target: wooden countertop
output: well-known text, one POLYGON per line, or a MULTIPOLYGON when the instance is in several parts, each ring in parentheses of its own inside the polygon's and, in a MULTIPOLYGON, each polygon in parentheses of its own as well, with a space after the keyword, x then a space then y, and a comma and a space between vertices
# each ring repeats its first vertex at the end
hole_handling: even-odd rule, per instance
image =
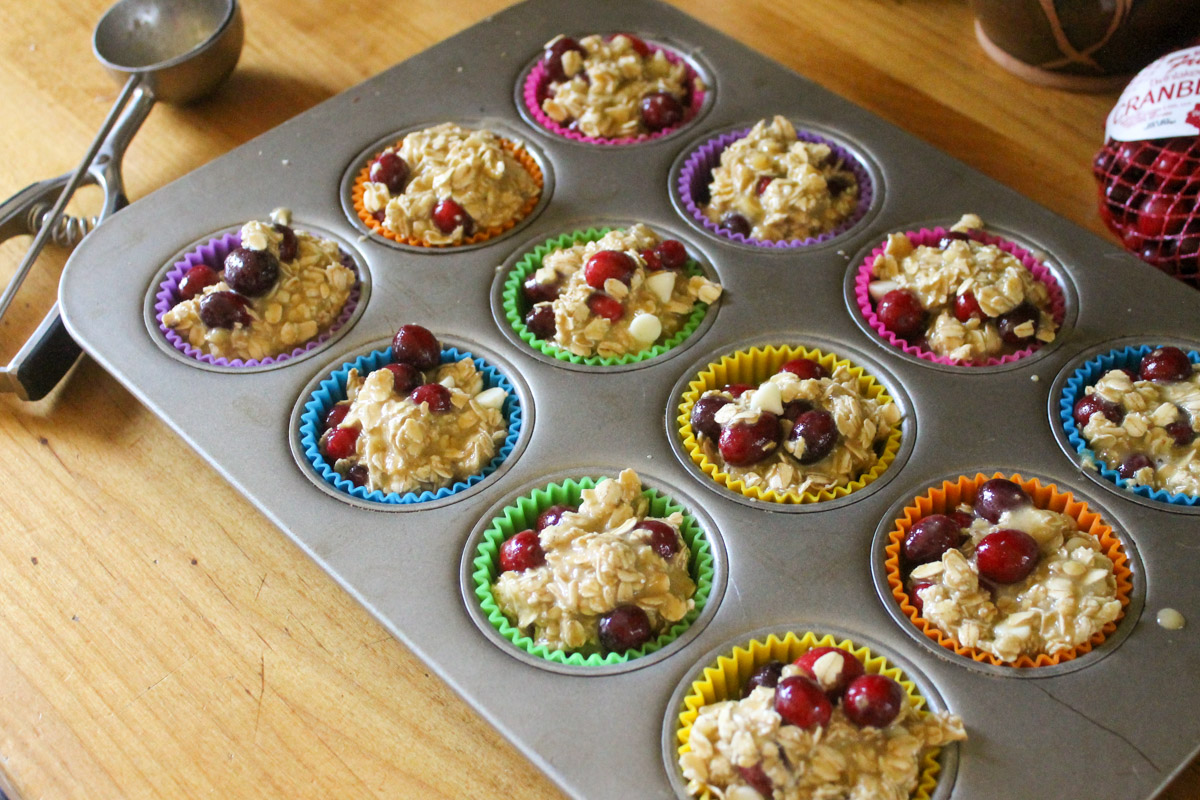
MULTIPOLYGON (((87 358, 48 400, 28 404, 4 395, 0 427, 0 586, 0 785, 19 798, 284 797, 558 798, 558 791, 149 411, 87 358)), ((797 4, 675 0, 689 13, 904 128, 1086 228, 1102 233, 1089 166, 1115 95, 1076 95, 1032 87, 999 70, 976 45, 966 4, 941 0, 846 0, 797 4)), ((187 109, 157 105, 127 154, 123 173, 134 200, 333 95, 500 10, 508 0, 410 0, 402 4, 344 0, 246 0, 246 45, 236 73, 215 97, 187 109)), ((7 122, 0 144, 0 196, 77 164, 118 91, 90 53, 91 30, 110 0, 0 0, 0 114, 7 122)), ((51 303, 64 253, 46 255, 0 330, 1 355, 7 360, 51 303)), ((1194 762, 1163 796, 1174 800, 1200 797, 1200 770, 1194 762)), ((11 275, 28 239, 0 246, 0 273, 11 275)), ((197 398, 197 409, 220 426, 220 412, 197 398)))

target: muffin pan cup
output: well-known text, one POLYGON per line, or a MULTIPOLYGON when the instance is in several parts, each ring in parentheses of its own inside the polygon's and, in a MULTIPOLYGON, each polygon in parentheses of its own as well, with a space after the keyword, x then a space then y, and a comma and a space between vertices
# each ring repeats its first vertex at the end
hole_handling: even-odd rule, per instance
POLYGON ((1001 800, 1016 797, 1148 798, 1200 749, 1200 684, 1187 679, 1200 659, 1200 566, 1194 517, 1098 486, 1059 445, 1048 414, 1054 378, 1076 356, 1125 336, 1199 338, 1200 296, 1092 235, 675 10, 652 0, 615 0, 602 4, 534 0, 514 7, 330 100, 117 213, 82 241, 64 270, 59 303, 74 338, 395 635, 573 798, 673 797, 660 746, 669 698, 702 653, 747 641, 758 628, 835 633, 883 654, 965 719, 970 738, 959 746, 954 796, 1001 800), (916 496, 945 479, 997 471, 1035 475, 1095 507, 1134 551, 1131 604, 1115 634, 1070 667, 1017 670, 962 662, 923 636, 875 582, 872 538, 916 496), (609 673, 563 674, 480 628, 463 591, 462 565, 473 535, 512 502, 551 482, 613 474, 627 466, 686 507, 720 543, 713 590, 703 616, 669 646, 609 673), (514 452, 489 478, 450 497, 395 509, 322 489, 299 446, 297 408, 335 369, 381 347, 403 323, 447 333, 446 344, 482 357, 513 381, 522 405, 522 432, 514 452), (739 349, 797 344, 848 359, 879 380, 906 411, 899 452, 877 480, 841 499, 789 505, 754 501, 712 482, 679 447, 679 403, 684 387, 709 363, 739 349), (292 207, 297 224, 336 236, 371 278, 371 296, 322 350, 261 369, 215 370, 179 355, 140 311, 180 253, 281 205, 292 207), (889 231, 950 224, 965 212, 975 212, 1005 238, 1047 251, 1067 298, 1065 334, 1030 357, 993 368, 950 367, 907 356, 866 327, 845 280, 889 231), (687 341, 656 358, 614 368, 571 365, 530 349, 496 311, 502 278, 527 251, 561 234, 611 223, 643 222, 684 242, 704 269, 712 268, 726 292, 687 341), (671 199, 670 172, 691 141, 779 112, 868 158, 876 191, 869 217, 827 244, 786 250, 750 247, 698 232, 671 199), (344 206, 343 181, 406 130, 442 121, 481 122, 529 148, 548 178, 542 205, 512 231, 480 244, 446 249, 408 248, 362 233, 344 206), (541 45, 559 32, 620 30, 687 43, 684 53, 701 53, 713 93, 702 118, 675 134, 630 147, 593 147, 544 133, 524 119, 513 89, 541 45), (1164 606, 1182 611, 1189 625, 1171 633, 1152 621, 1164 606))

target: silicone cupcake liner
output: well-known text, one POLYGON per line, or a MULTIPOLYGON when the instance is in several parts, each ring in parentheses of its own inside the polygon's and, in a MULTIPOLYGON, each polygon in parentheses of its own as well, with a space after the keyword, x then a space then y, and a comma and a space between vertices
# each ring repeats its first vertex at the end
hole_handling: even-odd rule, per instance
POLYGON ((500 371, 465 350, 449 347, 441 351, 440 363, 447 364, 470 358, 481 375, 485 388, 503 388, 508 394, 501 410, 508 423, 508 433, 493 459, 478 473, 444 488, 404 494, 390 493, 358 487, 338 474, 319 451, 318 446, 324 420, 331 407, 346 398, 346 385, 349 371, 352 367, 364 375, 391 363, 391 348, 376 350, 344 364, 321 382, 305 404, 304 411, 300 418, 300 442, 306 458, 324 481, 341 492, 361 500, 390 505, 408 505, 446 498, 477 484, 497 469, 511 453, 519 437, 522 421, 522 410, 513 385, 500 371))
MULTIPOLYGON (((1087 387, 1094 385, 1110 369, 1132 368, 1136 371, 1142 358, 1157 348, 1153 345, 1142 345, 1113 350, 1090 359, 1076 369, 1065 385, 1059 404, 1060 421, 1069 441, 1085 465, 1094 465, 1099 474, 1115 485, 1146 499, 1182 507, 1200 507, 1200 496, 1171 492, 1142 485, 1132 485, 1111 468, 1092 450, 1076 424, 1073 413, 1076 402, 1085 395, 1087 387)), ((1200 364, 1200 351, 1188 351, 1188 358, 1194 364, 1200 364)))
POLYGON ((533 527, 539 513, 552 505, 561 504, 576 506, 580 503, 582 490, 594 488, 598 481, 592 477, 553 483, 517 500, 502 510, 484 533, 473 561, 474 594, 489 622, 505 639, 529 654, 558 664, 593 667, 625 663, 661 650, 686 631, 704 610, 713 587, 714 560, 709 542, 697 520, 679 503, 655 489, 644 488, 642 495, 649 500, 648 516, 664 517, 674 512, 681 512, 685 518, 679 532, 690 550, 689 573, 696 584, 693 609, 683 618, 642 648, 623 652, 594 653, 568 652, 540 645, 512 624, 499 608, 492 593, 492 585, 501 573, 497 565, 499 546, 516 533, 533 527))
MULTIPOLYGON (((679 712, 677 734, 678 756, 691 751, 690 738, 692 726, 704 706, 741 698, 744 685, 754 670, 773 659, 789 664, 814 647, 837 647, 847 650, 863 662, 866 673, 884 675, 897 681, 906 692, 914 709, 923 712, 926 702, 915 684, 898 668, 866 647, 857 645, 851 640, 809 632, 790 632, 781 638, 772 633, 764 639, 755 639, 719 657, 714 665, 704 669, 702 677, 691 684, 691 690, 683 699, 683 710, 679 712)), ((932 748, 921 756, 918 785, 909 797, 913 800, 928 800, 937 784, 941 767, 938 761, 941 748, 932 748)), ((705 792, 698 796, 702 800, 709 800, 711 793, 705 792)))
POLYGON ((735 383, 744 383, 756 386, 778 372, 784 362, 797 358, 807 358, 817 361, 831 374, 840 366, 847 366, 857 379, 861 394, 872 399, 891 400, 884 387, 863 369, 835 355, 801 346, 771 346, 763 348, 756 347, 726 356, 704 368, 689 384, 682 397, 677 420, 684 447, 692 461, 706 474, 726 488, 752 499, 785 504, 812 503, 843 497, 872 483, 894 462, 900 446, 901 431, 899 426, 891 433, 875 466, 844 487, 827 488, 801 493, 792 491, 782 492, 756 486, 748 486, 742 481, 723 471, 721 466, 707 457, 700 446, 690 422, 693 406, 704 392, 735 383))
POLYGON ((903 515, 895 520, 885 548, 885 569, 888 586, 901 609, 924 634, 939 645, 973 661, 998 666, 1024 669, 1056 665, 1090 652, 1114 632, 1130 602, 1132 575, 1124 548, 1112 529, 1084 502, 1076 501, 1070 492, 1062 492, 1053 484, 1042 484, 1037 478, 1025 479, 1020 474, 1006 475, 998 472, 991 475, 977 474, 973 477, 962 476, 956 481, 946 481, 917 498, 903 510, 903 515), (1113 563, 1117 586, 1116 592, 1123 614, 1087 641, 1070 650, 1054 654, 1022 655, 1014 662, 1006 662, 977 648, 964 646, 923 618, 912 603, 904 584, 899 555, 903 540, 915 522, 927 515, 952 511, 961 503, 973 503, 980 485, 991 478, 1006 478, 1020 485, 1031 497, 1036 507, 1066 514, 1074 518, 1080 531, 1091 534, 1099 540, 1103 552, 1113 563))
MULTIPOLYGON (((616 146, 642 143, 652 141, 677 131, 691 122, 703 106, 707 90, 692 88, 691 101, 685 108, 684 118, 678 125, 659 131, 631 137, 608 138, 604 137, 591 137, 563 126, 549 117, 540 107, 551 79, 539 57, 524 80, 522 95, 526 110, 539 126, 556 135, 582 143, 604 146, 616 146)), ((665 58, 673 64, 682 63, 685 68, 688 84, 695 87, 698 74, 684 58, 667 48, 646 42, 651 52, 663 52, 665 58)))
MULTIPOLYGON (((859 310, 868 323, 886 342, 908 354, 937 364, 971 367, 1000 365, 1014 362, 1030 355, 1040 348, 1040 343, 1004 356, 990 358, 981 363, 958 361, 939 355, 905 341, 886 329, 876 313, 868 291, 875 259, 884 253, 886 241, 872 250, 860 266, 855 280, 854 293, 859 310)), ((1063 290, 1048 268, 1027 250, 998 236, 981 231, 972 232, 972 238, 983 243, 994 245, 1018 258, 1037 280, 1044 284, 1049 292, 1051 313, 1060 332, 1066 315, 1066 303, 1063 290)), ((905 234, 915 246, 925 245, 935 247, 948 232, 945 228, 937 227, 932 230, 923 229, 905 234)))
MULTIPOLYGON (((189 344, 180 334, 162 322, 162 317, 180 301, 178 294, 179 284, 187 271, 196 266, 204 264, 220 272, 225 258, 231 251, 241 245, 240 232, 232 232, 214 238, 186 253, 172 266, 161 283, 155 296, 155 319, 166 340, 179 352, 192 359, 220 367, 258 367, 283 362, 315 349, 331 338, 353 315, 361 296, 361 275, 352 289, 345 305, 333 324, 315 338, 288 352, 261 359, 228 359, 207 354, 189 344)), ((343 263, 358 273, 357 265, 342 250, 343 263)))
MULTIPOLYGON (((628 353, 617 357, 580 356, 537 337, 525 327, 522 288, 524 281, 540 267, 544 258, 552 252, 584 243, 597 241, 615 228, 603 227, 578 231, 545 241, 515 264, 505 283, 502 295, 502 307, 506 318, 520 339, 537 351, 561 361, 592 366, 612 366, 638 363, 661 355, 685 341, 702 323, 708 311, 708 305, 698 301, 691 314, 677 332, 661 343, 638 353, 628 353)), ((690 259, 686 267, 688 275, 704 275, 697 263, 690 259)))
MULTIPOLYGON (((538 185, 538 192, 526 202, 514 217, 499 225, 495 225, 479 231, 459 242, 434 244, 402 235, 388 229, 367 210, 363 203, 365 183, 369 181, 370 164, 383 152, 373 154, 355 178, 351 191, 353 207, 358 217, 365 226, 374 233, 397 243, 421 248, 444 249, 481 243, 505 233, 532 213, 537 206, 544 188, 544 177, 541 169, 534 158, 524 149, 507 139, 499 138, 500 146, 515 158, 526 170, 538 185)), ((393 146, 398 150, 404 142, 402 138, 393 146)))
POLYGON ((811 246, 825 242, 844 233, 858 223, 870 208, 874 194, 874 187, 868 171, 852 153, 829 139, 807 131, 797 131, 797 138, 802 141, 828 145, 836 156, 854 173, 859 185, 859 201, 853 213, 833 230, 810 238, 778 241, 752 238, 720 227, 709 219, 700 206, 706 204, 699 199, 707 195, 712 172, 720 163, 720 156, 728 146, 748 135, 752 128, 745 128, 715 137, 702 144, 686 159, 678 177, 678 189, 682 203, 694 221, 712 234, 737 243, 767 248, 785 249, 811 246))

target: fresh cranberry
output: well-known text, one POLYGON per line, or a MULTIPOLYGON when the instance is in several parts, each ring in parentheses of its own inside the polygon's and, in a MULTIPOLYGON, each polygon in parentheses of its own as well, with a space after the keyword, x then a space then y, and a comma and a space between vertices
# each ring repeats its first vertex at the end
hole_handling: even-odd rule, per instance
POLYGON ((1192 375, 1192 366, 1186 354, 1177 347, 1169 346, 1160 348, 1145 356, 1141 360, 1139 372, 1141 379, 1159 382, 1168 382, 1184 380, 1192 375))
POLYGON ((642 259, 645 265, 646 271, 658 271, 664 268, 662 261, 658 253, 652 247, 639 251, 639 255, 642 259))
POLYGON ((355 487, 367 487, 369 480, 369 471, 367 467, 361 464, 355 464, 348 469, 344 477, 355 487))
POLYGON ((203 296, 199 303, 198 315, 201 321, 209 328, 233 328, 236 324, 249 325, 251 320, 246 299, 240 295, 230 291, 218 291, 203 296))
POLYGON ((801 464, 813 464, 826 457, 833 449, 838 439, 838 430, 831 414, 824 410, 812 410, 802 414, 797 418, 789 435, 789 441, 796 441, 802 438, 805 443, 805 451, 797 458, 801 464))
POLYGON ((735 383, 733 384, 727 384, 723 389, 723 391, 729 394, 734 398, 738 398, 743 394, 749 391, 753 391, 756 388, 752 385, 743 383, 735 383))
POLYGON ((1118 467, 1116 471, 1122 479, 1132 479, 1139 470, 1149 467, 1153 468, 1153 463, 1145 453, 1133 453, 1126 457, 1118 467))
POLYGON ((225 282, 235 291, 247 297, 257 297, 266 294, 278 279, 279 273, 279 260, 267 250, 253 250, 239 246, 227 255, 224 262, 224 272, 225 282))
POLYGON ((966 233, 957 231, 946 231, 941 237, 938 244, 938 248, 943 250, 950 246, 953 241, 968 241, 970 238, 966 233))
POLYGON ((1195 438, 1195 433, 1190 423, 1183 420, 1178 420, 1164 427, 1167 432, 1178 446, 1186 446, 1192 443, 1195 438))
POLYGON ((904 289, 897 289, 889 292, 878 302, 877 315, 885 328, 900 337, 909 337, 923 332, 926 313, 917 296, 911 291, 904 289))
POLYGON ((694 432, 698 435, 703 435, 713 439, 720 438, 721 428, 714 418, 717 412, 731 401, 718 395, 706 395, 697 400, 693 407, 690 420, 694 432))
POLYGON ((806 730, 810 730, 828 724, 832 713, 832 705, 822 688, 812 679, 802 676, 792 676, 779 681, 776 687, 775 700, 775 709, 786 722, 806 730))
POLYGON ((445 413, 452 409, 451 393, 448 388, 438 383, 420 385, 412 390, 407 398, 416 405, 427 404, 430 412, 435 413, 445 413))
POLYGON ((1156 237, 1166 235, 1176 235, 1181 231, 1187 216, 1186 208, 1180 208, 1177 213, 1172 213, 1177 200, 1174 196, 1162 194, 1153 194, 1148 196, 1139 208, 1137 220, 1137 226, 1139 233, 1146 237, 1156 237))
POLYGON ((579 52, 581 58, 587 54, 577 41, 572 38, 563 36, 557 39, 545 49, 542 60, 551 82, 561 82, 567 79, 562 63, 562 56, 569 51, 579 52))
POLYGON ((379 223, 383 223, 386 219, 386 210, 381 208, 381 209, 371 213, 372 218, 379 223))
POLYGON ((763 411, 756 422, 739 422, 723 427, 718 440, 718 448, 722 457, 727 464, 734 466, 747 466, 763 459, 776 447, 780 439, 780 429, 777 417, 772 413, 763 411))
POLYGON ((718 226, 725 229, 732 234, 739 234, 748 238, 751 234, 752 227, 747 219, 742 215, 735 212, 729 212, 722 217, 718 226))
POLYGON ((761 761, 750 767, 735 766, 744 781, 764 798, 771 800, 774 796, 774 788, 770 779, 763 770, 761 761))
POLYGON ((190 268, 179 282, 177 293, 180 300, 189 300, 201 294, 204 289, 218 283, 220 279, 216 271, 203 263, 190 268))
POLYGON ((527 314, 524 321, 527 329, 536 337, 540 339, 552 339, 556 333, 555 313, 553 307, 547 303, 533 307, 527 314))
POLYGON ((1003 512, 1032 504, 1032 501, 1024 489, 1012 481, 1001 478, 993 478, 982 484, 978 491, 974 506, 975 514, 993 523, 997 523, 1003 512))
POLYGON ((624 316, 624 309, 619 301, 607 294, 598 292, 591 295, 586 302, 591 314, 607 319, 611 322, 616 322, 624 316))
POLYGON ((650 532, 646 539, 647 544, 660 556, 664 559, 669 559, 679 552, 680 546, 680 536, 672 526, 658 520, 647 519, 642 521, 636 528, 650 532))
POLYGON ((599 636, 601 645, 610 652, 623 652, 641 647, 652 639, 652 628, 646 612, 636 605, 622 605, 600 617, 599 624, 599 636))
POLYGON ((612 37, 620 36, 626 38, 629 42, 631 46, 638 54, 644 58, 650 57, 651 53, 649 46, 641 38, 626 32, 620 32, 612 37))
POLYGON ((1140 378, 1138 372, 1131 368, 1122 368, 1121 371, 1125 373, 1129 378, 1131 382, 1135 382, 1141 379, 1140 378))
POLYGON ((654 92, 644 96, 640 103, 640 116, 643 124, 649 131, 661 131, 674 127, 682 121, 684 114, 684 109, 680 101, 670 94, 665 92, 654 92))
POLYGON ((394 151, 387 150, 378 156, 371 164, 369 170, 369 177, 372 182, 385 184, 391 194, 396 195, 402 193, 410 175, 410 168, 406 161, 394 151))
POLYGON ((781 366, 779 371, 792 373, 802 380, 809 379, 819 379, 828 377, 828 373, 826 369, 815 360, 806 358, 797 358, 786 362, 781 366))
POLYGON ((541 512, 538 516, 535 523, 535 528, 539 533, 544 529, 561 523, 565 514, 577 511, 577 509, 567 505, 557 504, 549 507, 541 512))
POLYGON ((973 293, 969 291, 956 296, 954 309, 956 318, 961 322, 966 322, 971 318, 983 319, 986 317, 973 293))
POLYGON ((276 232, 280 233, 282 237, 279 247, 279 260, 289 262, 297 258, 299 245, 298 240, 293 229, 286 225, 277 222, 273 227, 276 232))
POLYGON ((911 586, 908 593, 911 603, 916 609, 919 614, 923 612, 923 602, 920 592, 933 586, 932 582, 926 581, 916 581, 911 586))
POLYGON ((976 558, 979 575, 1001 584, 1011 584, 1022 580, 1034 571, 1040 556, 1040 552, 1037 542, 1026 532, 1013 529, 1004 529, 987 535, 976 545, 976 558))
POLYGON ((324 440, 324 452, 327 457, 336 460, 347 458, 355 454, 356 450, 355 446, 360 432, 358 428, 337 428, 328 432, 324 440))
POLYGON ((392 344, 392 361, 396 363, 406 363, 422 371, 432 369, 440 362, 441 347, 433 333, 426 328, 412 323, 400 327, 394 337, 392 344))
POLYGON ((793 423, 802 415, 813 409, 811 402, 800 399, 794 399, 784 404, 782 417, 793 423))
POLYGON ((560 284, 558 280, 545 283, 540 282, 532 275, 523 284, 523 293, 530 306, 543 302, 550 302, 558 298, 560 291, 560 284))
POLYGON ((841 648, 824 646, 813 648, 802 655, 794 662, 806 675, 816 681, 825 691, 831 702, 835 702, 843 694, 850 683, 864 674, 863 665, 853 654, 841 648), (816 670, 816 662, 832 653, 841 658, 841 664, 832 673, 824 676, 827 680, 818 677, 816 670))
POLYGON ((445 198, 438 201, 433 210, 432 215, 433 222, 442 233, 450 234, 461 226, 463 237, 469 237, 474 233, 475 225, 474 221, 467 213, 460 204, 450 198, 445 198))
POLYGON ((1094 393, 1080 398, 1074 406, 1073 415, 1077 426, 1082 430, 1094 414, 1100 413, 1114 424, 1120 424, 1123 418, 1123 413, 1120 406, 1105 399, 1094 393))
POLYGON ((902 551, 905 561, 911 566, 939 560, 944 553, 959 546, 963 537, 959 524, 949 516, 941 514, 934 514, 922 518, 913 525, 903 541, 902 551))
POLYGON ((1040 317, 1040 313, 1036 307, 1030 303, 1024 302, 1015 308, 997 318, 997 327, 1001 337, 1007 344, 1016 345, 1029 343, 1034 339, 1040 317), (1032 332, 1027 335, 1019 334, 1016 329, 1026 323, 1032 323, 1032 332))
POLYGON ((423 384, 424 378, 420 371, 409 364, 397 363, 386 364, 381 368, 392 373, 393 379, 393 391, 399 395, 407 395, 414 389, 423 384))
POLYGON ((859 677, 847 687, 843 704, 843 711, 848 719, 860 727, 870 727, 883 728, 890 724, 899 714, 904 705, 904 690, 895 680, 883 675, 872 674, 859 677))
POLYGON ((336 428, 343 422, 350 409, 350 402, 342 402, 334 405, 328 412, 324 420, 324 429, 336 428))
POLYGON ((587 283, 592 287, 599 290, 603 290, 607 280, 612 279, 629 286, 637 266, 635 260, 625 252, 611 250, 604 250, 596 253, 589 258, 584 266, 584 276, 587 283))
POLYGON ((656 245, 653 250, 658 256, 663 267, 669 269, 681 269, 685 267, 689 259, 686 248, 680 241, 672 239, 666 239, 656 245))
POLYGON ((545 554, 537 534, 532 530, 527 529, 516 534, 503 542, 499 551, 499 563, 502 572, 523 572, 529 569, 541 566, 545 563, 545 554))
POLYGON ((974 518, 972 515, 964 511, 960 511, 956 510, 948 514, 964 531, 972 525, 974 518))
POLYGON ((775 688, 780 680, 782 671, 785 665, 780 660, 771 660, 752 671, 746 683, 743 696, 749 696, 756 687, 763 686, 769 688, 775 688))
POLYGON ((755 194, 761 196, 774 179, 774 176, 760 176, 755 186, 755 194))

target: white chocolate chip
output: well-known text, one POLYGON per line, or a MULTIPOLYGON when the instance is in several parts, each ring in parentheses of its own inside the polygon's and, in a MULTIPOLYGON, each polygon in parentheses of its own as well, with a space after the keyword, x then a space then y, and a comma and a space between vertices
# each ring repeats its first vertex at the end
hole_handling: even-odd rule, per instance
POLYGON ((749 400, 751 407, 778 415, 783 413, 783 409, 780 389, 775 383, 768 381, 755 390, 749 400))
POLYGON ((652 314, 638 313, 629 324, 629 334, 641 342, 655 342, 662 333, 662 325, 660 320, 652 314))
POLYGON ((291 209, 284 207, 280 207, 273 210, 270 214, 270 218, 273 223, 281 225, 286 225, 290 226, 292 218, 292 214, 291 209))
POLYGON ((646 280, 646 285, 660 300, 664 304, 670 301, 674 290, 676 276, 675 273, 669 270, 663 270, 650 275, 646 280))
POLYGON ((484 390, 475 396, 475 402, 483 408, 500 409, 507 397, 507 392, 499 386, 484 390))

